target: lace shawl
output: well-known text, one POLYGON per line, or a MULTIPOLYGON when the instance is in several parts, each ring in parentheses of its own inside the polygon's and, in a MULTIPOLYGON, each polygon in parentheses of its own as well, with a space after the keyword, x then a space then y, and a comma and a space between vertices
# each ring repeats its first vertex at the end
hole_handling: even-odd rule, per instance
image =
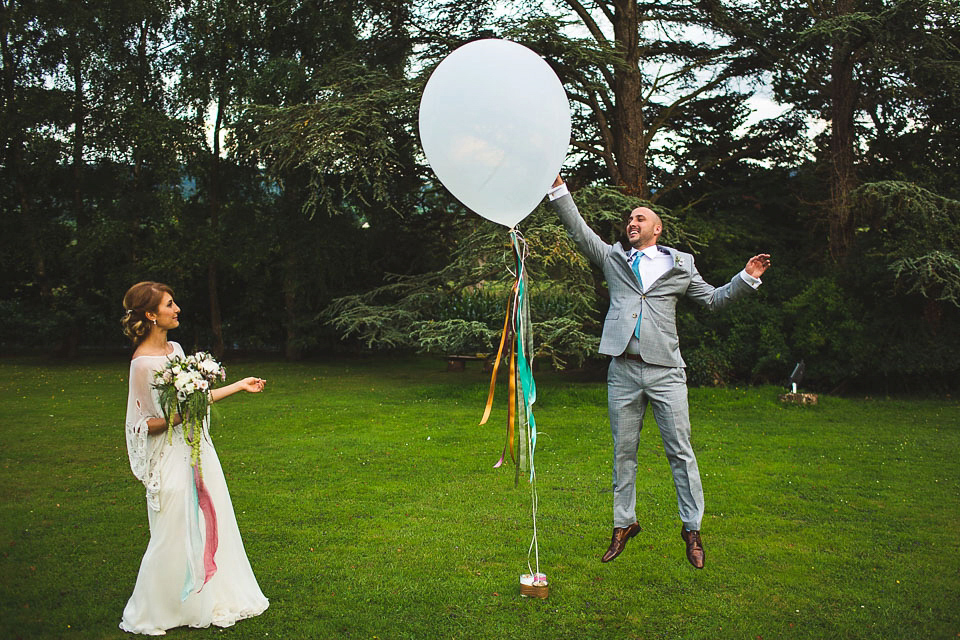
MULTIPOLYGON (((168 356, 139 356, 131 361, 130 367, 128 399, 126 414, 125 427, 128 456, 133 475, 145 485, 147 506, 154 511, 160 511, 160 468, 159 463, 165 442, 166 432, 150 436, 146 420, 164 417, 159 401, 158 394, 153 388, 154 372, 165 366, 168 356)), ((178 343, 172 342, 173 350, 172 355, 183 357, 183 351, 178 343)))

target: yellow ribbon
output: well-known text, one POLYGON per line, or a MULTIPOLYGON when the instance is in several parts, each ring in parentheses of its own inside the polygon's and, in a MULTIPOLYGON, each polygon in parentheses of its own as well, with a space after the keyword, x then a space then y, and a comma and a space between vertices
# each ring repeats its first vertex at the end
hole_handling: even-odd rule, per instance
POLYGON ((510 316, 511 318, 510 308, 512 297, 507 300, 506 314, 496 359, 494 363, 488 395, 483 415, 479 425, 484 425, 487 421, 491 412, 494 398, 497 374, 503 351, 510 329, 510 316))

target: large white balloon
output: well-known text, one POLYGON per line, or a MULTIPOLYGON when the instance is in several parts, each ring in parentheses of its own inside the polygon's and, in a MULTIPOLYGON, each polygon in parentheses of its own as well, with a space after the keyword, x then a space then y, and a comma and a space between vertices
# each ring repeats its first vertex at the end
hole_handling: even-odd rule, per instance
POLYGON ((547 63, 532 51, 514 42, 496 39, 473 41, 455 50, 440 63, 427 82, 420 104, 419 126, 422 145, 431 167, 448 190, 468 208, 493 221, 512 228, 536 208, 555 179, 565 158, 570 138, 569 103, 561 83, 547 63))

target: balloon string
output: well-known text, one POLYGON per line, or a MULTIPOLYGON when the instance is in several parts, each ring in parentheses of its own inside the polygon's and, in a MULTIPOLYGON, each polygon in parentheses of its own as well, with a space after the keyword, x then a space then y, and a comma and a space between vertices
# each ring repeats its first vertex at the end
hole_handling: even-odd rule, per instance
POLYGON ((522 375, 518 380, 518 369, 522 371, 525 355, 522 349, 522 317, 521 313, 524 302, 523 271, 523 263, 517 245, 519 232, 515 228, 510 234, 515 257, 518 266, 516 279, 513 291, 512 320, 511 324, 514 328, 515 341, 512 342, 512 351, 510 363, 510 374, 508 388, 508 407, 509 439, 511 458, 515 465, 515 486, 519 485, 519 474, 522 462, 514 453, 514 445, 515 421, 519 425, 522 449, 526 447, 525 439, 527 435, 525 427, 525 405, 519 401, 523 394, 522 385, 522 375))
POLYGON ((518 228, 514 227, 509 231, 515 261, 518 267, 516 272, 511 267, 512 263, 506 261, 506 256, 504 258, 508 272, 516 279, 519 279, 521 271, 525 269, 525 261, 528 256, 528 245, 522 233, 518 228))
POLYGON ((533 468, 533 463, 531 458, 531 499, 532 515, 533 533, 527 558, 528 566, 528 570, 535 576, 540 573, 539 558, 539 550, 537 524, 537 515, 539 498, 538 495, 535 470, 533 468), (530 564, 530 557, 533 553, 535 560, 536 571, 534 571, 530 564))
POLYGON ((539 503, 534 458, 536 439, 536 425, 533 415, 532 406, 536 398, 535 386, 529 361, 529 345, 527 341, 530 321, 526 278, 525 261, 529 254, 528 244, 519 231, 511 231, 517 264, 517 278, 516 327, 517 351, 516 357, 520 360, 521 376, 520 388, 516 400, 524 412, 524 421, 529 424, 523 435, 525 439, 524 446, 529 452, 531 499, 531 511, 533 532, 527 558, 528 569, 535 579, 540 574, 537 517, 539 503), (535 568, 530 563, 532 554, 535 568))
MULTIPOLYGON (((517 399, 518 404, 522 409, 523 421, 522 425, 523 431, 521 435, 525 436, 529 424, 529 456, 532 472, 532 464, 535 452, 537 432, 533 409, 536 398, 536 388, 531 365, 530 345, 532 340, 529 305, 529 298, 525 259, 528 254, 526 242, 522 237, 513 234, 514 250, 518 264, 516 315, 516 324, 518 368, 518 374, 522 383, 518 386, 523 392, 517 399)), ((524 438, 524 449, 526 449, 526 436, 524 438)))
POLYGON ((539 502, 534 461, 534 454, 536 442, 536 425, 531 407, 537 398, 530 362, 530 318, 526 278, 525 261, 529 254, 528 243, 515 227, 509 232, 517 270, 506 267, 515 280, 507 305, 501 339, 493 369, 487 402, 480 424, 485 424, 491 412, 499 365, 505 349, 509 362, 507 431, 503 452, 494 467, 500 467, 505 461, 508 450, 516 466, 515 485, 519 482, 520 467, 528 463, 530 468, 531 508, 533 531, 527 559, 528 569, 535 579, 540 573, 537 517, 539 502), (515 454, 515 426, 519 422, 520 460, 515 454))

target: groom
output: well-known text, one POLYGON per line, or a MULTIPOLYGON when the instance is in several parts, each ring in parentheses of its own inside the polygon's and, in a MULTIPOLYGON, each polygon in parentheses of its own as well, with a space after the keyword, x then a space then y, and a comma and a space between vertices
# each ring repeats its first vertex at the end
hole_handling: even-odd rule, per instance
POLYGON ((602 330, 600 353, 611 356, 608 372, 608 408, 613 438, 613 479, 614 509, 612 541, 601 561, 610 562, 622 552, 628 540, 641 530, 635 514, 637 457, 639 436, 646 407, 651 406, 673 474, 687 558, 694 567, 703 569, 705 556, 699 530, 704 510, 702 487, 695 455, 691 446, 685 368, 679 349, 675 307, 679 298, 686 296, 714 311, 736 298, 752 292, 760 285, 760 277, 770 265, 769 254, 757 254, 726 285, 716 288, 705 282, 694 267, 694 256, 656 244, 664 226, 658 215, 646 207, 635 208, 625 219, 626 239, 610 246, 584 223, 562 179, 558 176, 547 196, 578 248, 603 271, 610 293, 610 305, 602 330))

